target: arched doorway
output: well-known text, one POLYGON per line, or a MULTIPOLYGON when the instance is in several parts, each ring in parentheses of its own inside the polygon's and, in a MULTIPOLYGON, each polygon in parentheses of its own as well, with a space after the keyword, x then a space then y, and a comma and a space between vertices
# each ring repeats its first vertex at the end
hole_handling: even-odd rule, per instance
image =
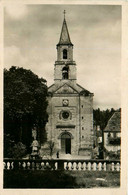
POLYGON ((61 152, 65 153, 66 154, 71 154, 71 138, 70 134, 66 133, 65 133, 61 135, 61 152))

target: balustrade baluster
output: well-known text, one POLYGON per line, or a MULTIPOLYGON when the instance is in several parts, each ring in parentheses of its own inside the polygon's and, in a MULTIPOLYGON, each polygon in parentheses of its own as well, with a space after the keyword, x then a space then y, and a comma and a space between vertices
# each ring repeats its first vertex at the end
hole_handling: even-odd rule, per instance
POLYGON ((96 171, 96 162, 94 162, 93 165, 93 171, 96 171))
POLYGON ((81 162, 78 162, 78 169, 80 172, 81 168, 81 162))
POLYGON ((84 169, 83 162, 81 162, 81 170, 83 170, 84 169))
POLYGON ((41 162, 39 162, 38 165, 38 169, 41 170, 41 162))
POLYGON ((11 162, 9 162, 9 170, 11 170, 11 162))
POLYGON ((114 170, 114 163, 112 161, 111 168, 113 172, 114 170))
POLYGON ((24 170, 28 169, 27 168, 27 164, 28 163, 24 162, 24 170))
POLYGON ((106 171, 106 163, 104 161, 103 168, 104 166, 104 171, 106 171))
POLYGON ((44 170, 44 162, 41 162, 41 170, 44 170))
POLYGON ((97 170, 100 171, 100 162, 98 162, 97 165, 97 170))
POLYGON ((38 169, 37 168, 37 163, 38 162, 34 161, 34 170, 38 169))
POLYGON ((91 168, 91 162, 88 162, 88 169, 90 172, 91 168))
POLYGON ((36 170, 39 170, 39 162, 36 162, 36 170))
POLYGON ((21 162, 19 160, 19 171, 21 168, 21 162))
POLYGON ((103 163, 101 161, 101 172, 103 169, 103 163))
POLYGON ((55 165, 55 170, 59 169, 58 168, 58 166, 56 165, 58 165, 56 161, 54 165, 55 165))
POLYGON ((21 168, 23 171, 24 167, 24 162, 21 162, 21 168))
POLYGON ((114 163, 114 170, 117 171, 117 163, 114 163))
POLYGON ((10 169, 13 169, 14 165, 13 167, 13 162, 10 162, 10 169))
POLYGON ((107 162, 106 166, 106 170, 109 171, 111 170, 111 164, 107 162))
POLYGON ((68 165, 69 165, 69 170, 73 170, 71 169, 72 163, 70 161, 68 165))
POLYGON ((83 170, 86 170, 86 164, 87 163, 83 162, 83 170))
POLYGON ((32 170, 32 161, 30 161, 30 170, 32 170))
POLYGON ((116 170, 119 171, 120 171, 120 164, 118 162, 116 165, 116 170))
POLYGON ((30 162, 27 162, 27 169, 30 170, 30 162))
POLYGON ((86 162, 85 165, 86 170, 88 170, 88 162, 86 162))
POLYGON ((51 165, 52 170, 55 170, 55 162, 53 161, 52 160, 51 165))
POLYGON ((103 163, 99 162, 99 171, 102 171, 102 164, 103 163))
POLYGON ((5 167, 3 168, 7 169, 7 162, 5 162, 5 167))
POLYGON ((48 169, 47 168, 46 162, 44 162, 44 170, 48 169))
POLYGON ((98 170, 97 163, 96 161, 95 163, 95 171, 97 171, 98 170))
POLYGON ((76 170, 80 169, 79 168, 78 163, 76 163, 76 170))
POLYGON ((27 170, 27 162, 25 160, 24 164, 25 164, 24 170, 27 170))
POLYGON ((66 170, 69 170, 68 161, 66 165, 66 170))
POLYGON ((7 171, 9 168, 9 162, 5 163, 7 164, 7 171))
POLYGON ((73 170, 76 170, 76 166, 77 166, 76 162, 73 162, 73 170))
POLYGON ((95 163, 91 162, 91 170, 94 170, 94 164, 95 163))
POLYGON ((34 165, 35 167, 34 161, 31 162, 32 166, 32 170, 34 170, 34 165))
POLYGON ((50 170, 50 165, 48 161, 46 164, 48 170, 49 168, 50 170))
POLYGON ((71 165, 71 170, 74 170, 74 162, 72 162, 71 165))
POLYGON ((5 169, 5 167, 6 163, 4 161, 3 163, 3 169, 5 169))

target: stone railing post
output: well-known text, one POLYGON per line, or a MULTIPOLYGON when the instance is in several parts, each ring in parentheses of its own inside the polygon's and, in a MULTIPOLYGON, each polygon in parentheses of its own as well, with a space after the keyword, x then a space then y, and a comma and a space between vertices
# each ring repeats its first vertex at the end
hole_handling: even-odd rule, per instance
POLYGON ((58 167, 57 170, 64 170, 64 160, 58 160, 57 163, 58 163, 58 167))
POLYGON ((14 169, 17 170, 19 169, 19 161, 18 160, 14 160, 14 169))

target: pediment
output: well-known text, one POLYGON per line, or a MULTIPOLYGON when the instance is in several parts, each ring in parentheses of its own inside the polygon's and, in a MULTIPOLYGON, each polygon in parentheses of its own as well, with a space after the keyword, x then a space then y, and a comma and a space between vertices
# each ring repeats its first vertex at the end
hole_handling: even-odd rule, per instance
POLYGON ((78 94, 78 92, 72 87, 66 84, 65 84, 62 86, 53 93, 57 94, 78 94))

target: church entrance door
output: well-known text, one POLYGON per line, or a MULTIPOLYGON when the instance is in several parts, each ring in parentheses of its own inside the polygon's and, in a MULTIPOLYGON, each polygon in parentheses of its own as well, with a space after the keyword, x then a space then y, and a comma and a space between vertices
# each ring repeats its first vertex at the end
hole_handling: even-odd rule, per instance
POLYGON ((61 136, 61 151, 66 154, 71 154, 71 136, 69 134, 65 133, 61 136))

